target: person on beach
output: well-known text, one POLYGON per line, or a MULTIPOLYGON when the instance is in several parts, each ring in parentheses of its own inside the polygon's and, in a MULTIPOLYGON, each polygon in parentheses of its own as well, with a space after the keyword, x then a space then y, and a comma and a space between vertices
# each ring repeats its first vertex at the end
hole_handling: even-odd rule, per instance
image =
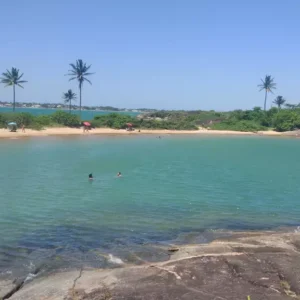
POLYGON ((88 178, 89 176, 89 180, 93 180, 93 175, 91 174, 93 173, 89 174, 88 178))
POLYGON ((22 124, 22 132, 25 133, 25 126, 26 125, 22 124))
POLYGON ((122 176, 121 172, 118 172, 117 175, 117 177, 121 177, 122 176))

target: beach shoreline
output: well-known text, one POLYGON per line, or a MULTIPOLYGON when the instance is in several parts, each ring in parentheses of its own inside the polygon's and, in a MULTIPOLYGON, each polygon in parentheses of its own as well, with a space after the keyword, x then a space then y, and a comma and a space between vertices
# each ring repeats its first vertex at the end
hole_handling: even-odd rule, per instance
POLYGON ((209 130, 202 128, 198 130, 156 130, 144 129, 132 131, 121 130, 108 128, 97 128, 93 129, 88 132, 83 132, 83 128, 76 128, 59 127, 55 128, 46 128, 42 130, 38 130, 26 129, 26 132, 24 134, 20 129, 16 132, 11 132, 6 129, 0 129, 0 138, 9 138, 36 137, 59 136, 80 136, 99 135, 106 136, 104 135, 124 136, 147 135, 191 135, 195 136, 212 135, 219 135, 224 136, 229 135, 250 136, 298 136, 298 132, 292 132, 286 133, 271 131, 247 132, 234 131, 222 130, 209 130))

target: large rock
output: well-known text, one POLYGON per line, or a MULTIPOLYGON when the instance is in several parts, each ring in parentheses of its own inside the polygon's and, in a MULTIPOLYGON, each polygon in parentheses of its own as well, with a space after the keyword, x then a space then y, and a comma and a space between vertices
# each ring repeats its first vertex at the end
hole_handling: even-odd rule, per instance
POLYGON ((206 245, 193 245, 181 247, 171 256, 169 261, 152 264, 146 264, 142 266, 126 266, 122 268, 110 270, 78 270, 71 272, 60 273, 36 279, 32 282, 25 285, 9 299, 16 300, 59 300, 98 300, 121 299, 173 300, 180 299, 189 300, 194 299, 225 300, 246 299, 249 294, 252 300, 263 299, 277 300, 300 299, 300 236, 296 233, 273 233, 269 232, 264 234, 257 233, 249 234, 238 234, 229 239, 218 240, 206 245))
POLYGON ((5 296, 11 294, 9 293, 13 293, 16 288, 16 285, 14 281, 12 280, 0 280, 0 299, 3 299, 5 296))

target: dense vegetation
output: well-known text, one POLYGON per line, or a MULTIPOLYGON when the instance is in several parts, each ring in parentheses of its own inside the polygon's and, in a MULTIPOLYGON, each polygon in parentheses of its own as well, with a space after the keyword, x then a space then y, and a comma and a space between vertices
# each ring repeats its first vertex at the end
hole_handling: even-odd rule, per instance
MULTIPOLYGON (((156 129, 191 130, 196 130, 200 127, 204 127, 213 130, 228 130, 257 132, 257 131, 273 129, 277 131, 288 131, 296 129, 300 129, 300 108, 295 105, 285 105, 290 108, 281 109, 279 105, 277 109, 274 107, 267 111, 265 111, 258 107, 251 110, 236 110, 231 112, 199 111, 159 111, 134 117, 127 115, 115 113, 95 116, 91 123, 92 127, 105 127, 117 129, 126 129, 129 122, 137 129, 156 129)), ((23 124, 28 128, 40 130, 46 127, 58 127, 62 126, 73 127, 80 127, 82 123, 78 115, 69 113, 64 111, 57 111, 50 115, 35 116, 29 113, 0 113, 0 128, 6 128, 9 122, 16 122, 20 128, 23 124)))
POLYGON ((114 113, 107 115, 96 116, 92 122, 93 127, 108 127, 118 129, 126 128, 128 123, 132 124, 134 128, 154 129, 187 130, 197 130, 198 128, 193 121, 191 122, 185 118, 166 119, 162 120, 163 119, 157 119, 149 117, 145 118, 138 118, 127 115, 122 115, 114 113))
MULTIPOLYGON (((191 112, 187 113, 183 112, 176 112, 174 113, 170 113, 170 116, 164 119, 145 115, 145 118, 141 117, 138 118, 127 115, 115 113, 95 116, 91 123, 92 127, 107 127, 117 129, 126 129, 128 122, 132 124, 134 128, 142 129, 163 129, 186 130, 198 130, 197 122, 199 122, 199 117, 197 117, 198 113, 195 114, 191 112)), ((64 111, 57 111, 50 115, 35 116, 29 113, 0 113, 0 128, 6 128, 9 122, 16 122, 19 128, 24 124, 28 128, 40 130, 46 127, 62 126, 75 127, 80 127, 82 123, 78 115, 69 113, 64 111)), ((207 119, 207 113, 203 113, 203 120, 207 119)), ((215 118, 216 113, 212 113, 211 116, 215 118)))
POLYGON ((230 112, 228 116, 220 122, 212 124, 211 129, 220 130, 252 131, 254 132, 256 131, 272 129, 282 132, 283 131, 288 131, 300 128, 300 108, 286 109, 282 109, 274 107, 267 111, 261 110, 258 106, 252 110, 237 110, 230 112))
POLYGON ((19 128, 23 125, 27 128, 35 129, 36 130, 40 130, 46 127, 59 127, 63 126, 74 127, 80 127, 80 120, 78 116, 73 114, 68 113, 63 111, 57 111, 50 115, 43 115, 35 116, 31 114, 26 112, 16 113, 0 113, 0 128, 6 128, 9 122, 16 122, 19 128))

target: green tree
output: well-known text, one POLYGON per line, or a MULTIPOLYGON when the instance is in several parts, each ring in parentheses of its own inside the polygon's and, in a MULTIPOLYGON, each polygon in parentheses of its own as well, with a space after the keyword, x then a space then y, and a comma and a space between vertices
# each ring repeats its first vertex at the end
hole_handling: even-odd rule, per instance
POLYGON ((2 73, 2 76, 4 76, 0 78, 1 82, 2 83, 6 85, 4 86, 13 86, 13 111, 15 111, 15 87, 16 85, 22 88, 23 88, 22 83, 26 83, 27 81, 21 79, 23 75, 23 72, 20 76, 19 71, 20 70, 13 67, 12 67, 12 69, 10 70, 6 69, 8 70, 4 73, 2 73))
POLYGON ((70 88, 68 91, 69 92, 63 93, 63 98, 65 103, 68 104, 69 104, 69 111, 71 114, 72 101, 75 101, 77 99, 77 95, 75 93, 74 94, 70 88))
POLYGON ((53 121, 58 124, 70 127, 76 127, 80 126, 80 121, 79 116, 72 114, 67 113, 69 112, 61 111, 55 111, 51 116, 52 121, 53 121))
POLYGON ((287 101, 282 97, 284 96, 277 96, 273 102, 275 104, 278 106, 278 109, 282 108, 280 107, 287 101))
POLYGON ((264 110, 266 111, 266 108, 267 96, 269 92, 273 93, 273 89, 276 89, 276 83, 274 82, 274 78, 271 77, 271 75, 266 75, 264 80, 262 79, 261 78, 262 83, 257 86, 261 89, 259 91, 265 90, 264 110))
POLYGON ((300 117, 299 112, 298 114, 296 110, 281 110, 274 116, 273 123, 274 129, 281 132, 286 131, 290 131, 300 127, 300 117))
POLYGON ((298 107, 299 106, 295 104, 285 103, 285 107, 289 109, 294 109, 298 107))
POLYGON ((70 76, 72 77, 68 80, 70 81, 73 80, 77 80, 79 85, 79 90, 80 110, 80 116, 81 116, 82 96, 82 90, 83 82, 86 81, 92 84, 90 80, 88 79, 87 78, 87 77, 95 73, 90 73, 88 72, 91 66, 92 65, 87 66, 81 59, 77 59, 79 60, 76 60, 76 64, 71 63, 70 65, 71 67, 68 74, 65 75, 70 76))

